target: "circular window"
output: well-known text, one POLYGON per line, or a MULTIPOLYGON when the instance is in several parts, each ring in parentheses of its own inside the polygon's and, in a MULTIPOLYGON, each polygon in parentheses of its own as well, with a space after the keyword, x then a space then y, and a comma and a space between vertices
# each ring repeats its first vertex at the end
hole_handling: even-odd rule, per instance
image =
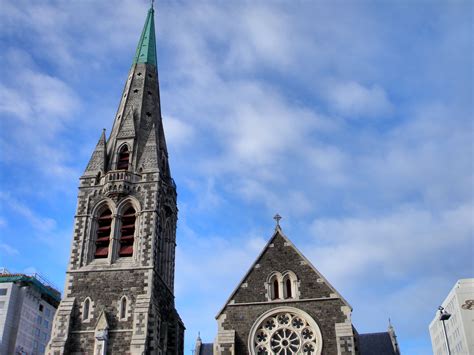
POLYGON ((274 354, 279 355, 302 354, 310 354, 315 355, 321 353, 322 345, 322 340, 320 330, 316 323, 309 315, 302 311, 297 309, 280 307, 264 314, 258 319, 252 328, 250 335, 249 342, 251 354, 258 355, 274 354))

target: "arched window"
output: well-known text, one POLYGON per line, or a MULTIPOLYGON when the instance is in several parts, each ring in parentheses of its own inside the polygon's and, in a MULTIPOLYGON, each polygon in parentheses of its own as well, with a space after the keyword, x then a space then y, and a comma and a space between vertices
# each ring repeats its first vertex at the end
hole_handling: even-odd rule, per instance
POLYGON ((274 272, 269 275, 269 276, 266 283, 268 300, 277 300, 281 298, 284 291, 281 287, 282 285, 282 276, 280 272, 274 272))
POLYGON ((90 315, 90 299, 88 298, 86 298, 83 305, 82 319, 84 320, 88 320, 90 315))
POLYGON ((106 210, 101 213, 98 219, 97 234, 95 242, 96 246, 94 257, 97 258, 108 258, 108 253, 110 240, 112 219, 112 215, 111 210, 107 208, 106 210))
POLYGON ((294 298, 298 298, 298 293, 297 276, 291 271, 286 271, 283 275, 283 298, 287 299, 294 298))
POLYGON ((290 278, 286 278, 285 284, 286 292, 286 297, 284 298, 292 298, 292 287, 290 278))
POLYGON ((133 249, 135 229, 135 224, 136 218, 135 213, 136 213, 133 207, 129 207, 125 212, 122 217, 121 222, 121 226, 119 242, 120 246, 119 247, 119 257, 128 257, 133 255, 133 249))
POLYGON ((129 146, 125 145, 120 149, 117 162, 117 170, 128 170, 130 153, 129 152, 128 147, 129 146))
POLYGON ((279 297, 279 283, 277 279, 275 278, 273 282, 273 299, 278 299, 279 297))
POLYGON ((122 319, 126 318, 127 304, 127 299, 128 298, 124 297, 121 299, 120 306, 119 318, 122 319))

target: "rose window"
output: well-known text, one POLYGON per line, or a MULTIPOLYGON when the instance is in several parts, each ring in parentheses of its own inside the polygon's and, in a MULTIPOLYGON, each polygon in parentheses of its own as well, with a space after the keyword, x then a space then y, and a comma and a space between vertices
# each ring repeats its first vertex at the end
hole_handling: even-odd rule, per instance
POLYGON ((285 355, 296 354, 315 355, 320 354, 321 347, 320 340, 320 334, 314 321, 310 321, 302 316, 292 312, 280 312, 265 317, 257 326, 251 339, 253 343, 253 354, 261 355, 268 354, 285 355))

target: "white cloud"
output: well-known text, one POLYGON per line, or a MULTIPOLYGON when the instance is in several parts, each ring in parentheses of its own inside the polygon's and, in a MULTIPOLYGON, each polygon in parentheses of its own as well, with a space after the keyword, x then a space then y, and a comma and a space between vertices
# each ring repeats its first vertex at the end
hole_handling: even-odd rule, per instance
POLYGON ((13 247, 5 243, 0 243, 0 252, 2 252, 8 255, 18 255, 19 253, 19 251, 13 247))
MULTIPOLYGON (((470 23, 453 5, 425 7, 402 12, 396 3, 382 9, 358 3, 252 4, 234 2, 193 3, 161 3, 156 15, 164 123, 175 178, 180 188, 180 230, 189 233, 178 249, 177 300, 187 304, 185 321, 191 328, 204 321, 209 340, 215 335, 214 314, 253 260, 264 240, 251 233, 238 239, 219 237, 200 225, 212 218, 221 221, 224 212, 257 221, 262 216, 271 216, 277 211, 285 217, 285 225, 298 226, 305 236, 313 219, 317 238, 301 248, 337 287, 347 291, 361 322, 380 330, 377 315, 397 312, 391 305, 410 310, 405 319, 425 319, 430 307, 413 302, 419 308, 403 305, 403 300, 428 299, 427 294, 439 283, 448 285, 445 269, 457 273, 455 262, 470 264, 464 259, 435 262, 451 243, 465 246, 472 231, 472 142, 471 83, 466 75, 472 57, 466 40, 470 23), (183 215, 203 217, 192 226, 183 225, 183 215), (389 116, 390 120, 371 120, 367 126, 362 119, 389 116), (322 116, 321 111, 342 117, 322 116), (391 287, 391 295, 380 285, 391 287), (365 293, 359 286, 369 284, 365 293)), ((0 88, 0 109, 8 119, 2 121, 1 160, 10 164, 8 172, 16 192, 55 199, 51 191, 66 182, 70 196, 74 194, 79 165, 83 168, 91 152, 85 148, 84 125, 109 125, 144 18, 147 2, 127 0, 115 2, 76 2, 44 3, 3 2, 0 21, 11 46, 28 48, 28 53, 8 48, 3 52, 7 76, 0 88), (109 93, 101 89, 115 84, 118 92, 109 93)), ((70 240, 70 234, 57 231, 60 218, 42 216, 29 201, 7 211, 21 216, 34 226, 34 232, 53 240, 70 240)), ((405 329, 424 329, 420 321, 414 328, 405 329)), ((299 235, 288 234, 297 243, 299 235)), ((439 293, 429 298, 433 303, 439 293)))
POLYGON ((190 125, 182 120, 174 117, 164 117, 163 122, 166 139, 169 145, 178 148, 183 145, 188 145, 192 143, 194 138, 194 128, 190 125))
POLYGON ((393 213, 379 216, 318 219, 313 222, 312 230, 316 243, 306 249, 328 274, 329 279, 337 280, 342 284, 356 280, 362 276, 375 278, 381 281, 381 277, 395 280, 405 278, 408 273, 413 279, 427 273, 449 274, 451 270, 446 268, 446 264, 438 262, 449 253, 457 253, 459 258, 463 258, 459 251, 472 246, 472 235, 474 231, 474 223, 472 219, 474 208, 473 204, 464 204, 444 211, 432 212, 407 206, 393 213))
POLYGON ((54 219, 42 217, 38 215, 34 212, 28 207, 5 193, 0 193, 0 199, 10 207, 13 210, 19 214, 27 220, 31 224, 33 228, 41 232, 48 232, 55 228, 56 224, 54 219))
POLYGON ((373 85, 366 87, 356 82, 345 82, 341 83, 330 83, 327 88, 326 97, 330 106, 336 112, 342 115, 350 117, 374 117, 378 118, 383 117, 389 114, 393 111, 393 106, 389 100, 384 89, 377 85, 373 85))

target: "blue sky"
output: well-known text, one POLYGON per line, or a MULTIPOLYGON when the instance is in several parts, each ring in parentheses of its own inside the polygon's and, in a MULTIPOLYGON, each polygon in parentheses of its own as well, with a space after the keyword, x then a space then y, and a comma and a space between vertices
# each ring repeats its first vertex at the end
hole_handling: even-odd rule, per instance
MULTIPOLYGON (((176 302, 187 328, 186 348, 189 352, 199 330, 205 341, 212 341, 216 333, 215 315, 273 232, 273 215, 280 212, 285 233, 354 307, 353 322, 360 333, 386 330, 388 316, 397 330, 402 351, 407 354, 430 354, 428 327, 434 312, 456 280, 473 276, 473 157, 473 3, 456 1, 206 1, 158 2, 156 18, 162 107, 173 176, 178 186, 179 221, 177 233, 176 302)), ((147 10, 148 1, 38 1, 0 0, 0 125, 0 264, 16 272, 39 271, 62 289, 70 245, 78 182, 103 127, 110 130, 147 10)))

